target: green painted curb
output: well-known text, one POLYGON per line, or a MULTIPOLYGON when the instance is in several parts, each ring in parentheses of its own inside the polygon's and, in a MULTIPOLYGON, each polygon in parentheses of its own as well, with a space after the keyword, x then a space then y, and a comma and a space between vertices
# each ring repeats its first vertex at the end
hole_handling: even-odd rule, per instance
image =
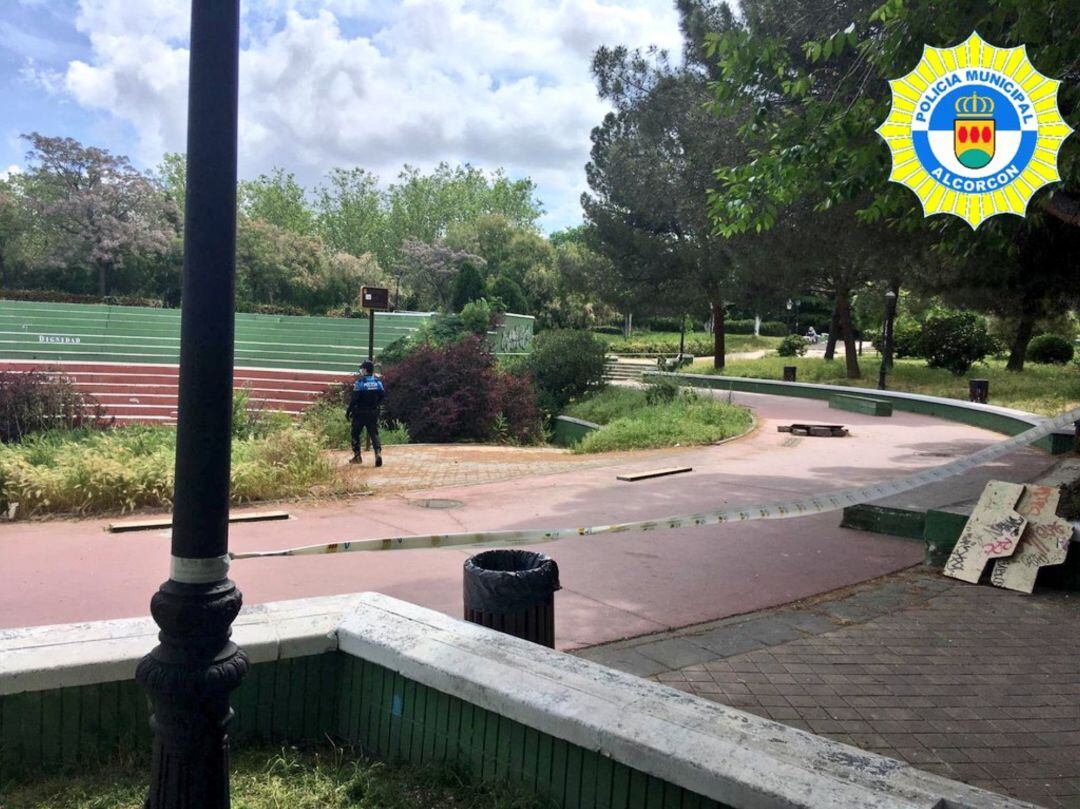
POLYGON ((852 395, 834 395, 829 397, 828 404, 831 409, 836 409, 882 417, 892 417, 892 403, 884 400, 852 395))
POLYGON ((863 504, 843 508, 841 527, 918 540, 923 541, 926 515, 921 511, 863 504))

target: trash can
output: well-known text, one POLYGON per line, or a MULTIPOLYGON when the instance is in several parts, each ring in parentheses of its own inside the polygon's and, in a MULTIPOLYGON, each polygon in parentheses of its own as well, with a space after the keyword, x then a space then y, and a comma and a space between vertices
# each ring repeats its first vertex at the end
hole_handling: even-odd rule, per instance
POLYGON ((969 379, 969 401, 977 403, 987 403, 988 397, 989 381, 985 379, 969 379))
POLYGON ((797 366, 783 366, 783 382, 795 382, 797 378, 797 366))
POLYGON ((555 561, 544 554, 521 550, 498 549, 483 552, 469 558, 464 565, 463 591, 465 620, 549 647, 554 649, 554 592, 560 589, 558 567, 555 561))

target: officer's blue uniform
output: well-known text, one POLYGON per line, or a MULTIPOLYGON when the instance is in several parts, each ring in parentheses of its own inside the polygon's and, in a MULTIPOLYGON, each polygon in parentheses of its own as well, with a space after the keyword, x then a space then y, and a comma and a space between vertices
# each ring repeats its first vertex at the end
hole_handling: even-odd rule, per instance
POLYGON ((385 397, 385 390, 381 379, 373 375, 359 377, 354 384, 350 402, 345 415, 351 420, 351 440, 354 456, 359 459, 361 452, 360 437, 363 429, 367 429, 372 446, 375 452, 377 465, 381 465, 381 444, 378 425, 381 403, 385 397))

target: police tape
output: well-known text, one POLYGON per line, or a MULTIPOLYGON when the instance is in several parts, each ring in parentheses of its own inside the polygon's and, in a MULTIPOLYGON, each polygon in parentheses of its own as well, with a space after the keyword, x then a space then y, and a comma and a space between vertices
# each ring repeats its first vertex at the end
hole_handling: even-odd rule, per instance
POLYGON ((569 538, 764 520, 792 518, 830 512, 880 499, 941 481, 1008 454, 1080 420, 1080 407, 1045 421, 1028 430, 944 465, 880 483, 793 500, 781 501, 689 515, 588 527, 548 529, 502 530, 377 538, 321 544, 269 551, 231 552, 230 557, 235 560, 269 557, 471 546, 535 544, 569 538))

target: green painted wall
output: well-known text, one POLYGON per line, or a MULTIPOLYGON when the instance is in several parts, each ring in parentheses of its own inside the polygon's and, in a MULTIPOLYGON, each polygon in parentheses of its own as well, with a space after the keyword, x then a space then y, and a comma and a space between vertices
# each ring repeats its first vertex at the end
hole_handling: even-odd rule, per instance
POLYGON ((571 446, 583 440, 586 435, 600 428, 600 426, 589 422, 564 416, 558 416, 552 423, 552 442, 561 446, 571 446))
MULTIPOLYGON (((177 364, 179 359, 180 310, 81 304, 44 303, 0 300, 0 359, 177 364)), ((351 372, 366 355, 369 325, 367 319, 279 316, 240 313, 236 314, 235 365, 240 366, 351 372)), ((375 320, 375 354, 395 340, 413 333, 430 316, 424 313, 377 313, 375 320)), ((521 353, 531 349, 533 317, 509 314, 493 337, 497 353, 521 353)))
POLYGON ((459 699, 421 685, 384 668, 353 657, 345 657, 342 668, 338 736, 390 760, 403 760, 415 763, 453 761, 466 767, 477 779, 506 780, 521 784, 559 806, 577 809, 722 809, 722 805, 619 763, 603 755, 553 737, 459 699))
MULTIPOLYGON (((548 798, 555 806, 579 809, 726 809, 722 805, 603 756, 415 682, 385 668, 345 654, 336 652, 254 665, 231 701, 236 715, 229 734, 238 747, 253 741, 283 742, 332 738, 350 743, 383 759, 416 763, 449 762, 465 768, 477 778, 512 781, 548 798)), ((54 775, 79 768, 98 766, 150 745, 148 698, 133 680, 4 696, 0 696, 0 783, 29 778, 42 771, 54 775)))

